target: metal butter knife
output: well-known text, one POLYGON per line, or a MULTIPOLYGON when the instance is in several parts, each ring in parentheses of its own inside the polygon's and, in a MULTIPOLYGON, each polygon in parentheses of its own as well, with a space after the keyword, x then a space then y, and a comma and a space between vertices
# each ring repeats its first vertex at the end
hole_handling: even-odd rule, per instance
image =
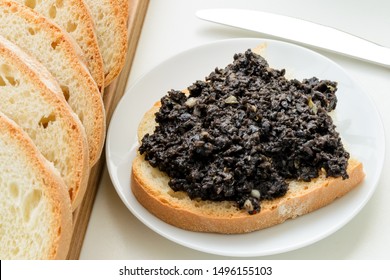
POLYGON ((230 9, 210 9, 206 10, 200 10, 195 14, 201 19, 222 24, 258 32, 291 41, 341 54, 358 59, 378 64, 386 67, 390 67, 390 49, 371 42, 339 30, 329 27, 295 18, 275 14, 252 10, 230 9))

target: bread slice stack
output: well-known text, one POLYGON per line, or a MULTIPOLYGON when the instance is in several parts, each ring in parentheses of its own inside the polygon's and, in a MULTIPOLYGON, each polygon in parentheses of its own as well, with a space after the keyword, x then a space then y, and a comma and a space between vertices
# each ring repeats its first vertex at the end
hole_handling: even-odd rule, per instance
POLYGON ((44 67, 33 58, 25 54, 15 45, 0 36, 0 110, 25 130, 40 151, 57 169, 67 185, 69 195, 74 209, 79 205, 87 183, 89 172, 89 162, 87 141, 85 132, 80 121, 63 98, 61 90, 57 82, 44 67))
POLYGON ((83 124, 86 131, 89 147, 90 164, 92 165, 97 161, 101 154, 104 140, 105 130, 105 115, 103 103, 100 92, 90 73, 82 60, 82 54, 66 33, 58 26, 51 21, 27 7, 11 1, 4 1, 0 3, 0 35, 17 45, 27 53, 35 58, 46 67, 59 83, 65 98, 72 109, 76 113, 83 124))
POLYGON ((96 164, 102 154, 106 130, 106 115, 103 100, 104 89, 119 75, 124 63, 127 49, 126 20, 121 13, 119 0, 98 2, 79 0, 6 0, 0 2, 0 209, 2 218, 0 222, 0 259, 61 259, 66 258, 73 230, 72 215, 80 205, 84 197, 91 168, 96 164), (109 22, 109 30, 104 30, 104 26, 109 22))

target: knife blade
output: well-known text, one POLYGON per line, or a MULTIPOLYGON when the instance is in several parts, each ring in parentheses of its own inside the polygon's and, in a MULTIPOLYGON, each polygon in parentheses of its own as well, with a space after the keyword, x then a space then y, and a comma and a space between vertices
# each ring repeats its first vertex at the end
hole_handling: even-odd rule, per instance
POLYGON ((390 67, 390 48, 385 47, 334 28, 295 18, 261 11, 237 9, 207 9, 197 11, 196 16, 203 20, 239 28, 258 32, 301 44, 337 53, 361 60, 374 63, 386 67, 390 67))

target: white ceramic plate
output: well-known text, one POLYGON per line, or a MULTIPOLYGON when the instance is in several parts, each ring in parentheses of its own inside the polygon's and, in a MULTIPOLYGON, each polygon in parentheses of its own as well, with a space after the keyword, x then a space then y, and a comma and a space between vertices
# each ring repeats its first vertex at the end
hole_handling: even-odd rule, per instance
POLYGON ((349 76, 343 69, 328 59, 310 50, 294 45, 272 40, 250 39, 233 39, 215 42, 191 49, 175 56, 159 65, 140 79, 134 85, 124 96, 114 112, 107 135, 106 154, 108 168, 111 179, 120 197, 129 210, 148 227, 165 237, 182 245, 201 251, 220 255, 242 257, 261 256, 285 252, 306 246, 329 236, 347 223, 362 209, 374 192, 382 169, 384 158, 384 132, 380 118, 371 100, 349 76), (135 156, 137 145, 136 133, 138 124, 145 112, 170 89, 183 89, 196 80, 202 80, 217 67, 223 67, 233 61, 233 54, 255 47, 263 42, 266 46, 262 54, 273 68, 286 68, 289 77, 300 79, 316 76, 321 79, 330 79, 338 82, 338 103, 335 121, 340 133, 352 155, 362 161, 367 175, 363 184, 345 196, 337 200, 332 204, 312 213, 267 229, 247 234, 229 235, 199 233, 182 230, 167 224, 154 217, 137 202, 130 189, 130 173, 132 160, 135 156))

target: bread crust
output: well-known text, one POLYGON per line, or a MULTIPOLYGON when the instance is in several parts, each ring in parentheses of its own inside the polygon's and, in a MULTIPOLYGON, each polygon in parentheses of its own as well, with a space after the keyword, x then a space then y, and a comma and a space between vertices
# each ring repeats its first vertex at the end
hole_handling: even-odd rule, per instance
MULTIPOLYGON (((348 165, 349 179, 326 177, 324 173, 319 177, 309 182, 290 181, 287 194, 274 200, 261 202, 261 212, 250 216, 245 210, 239 210, 233 202, 216 202, 191 200, 185 192, 174 192, 168 185, 169 177, 152 166, 138 153, 132 164, 131 177, 131 190, 138 201, 149 211, 157 217, 171 225, 190 231, 232 234, 245 233, 263 229, 282 223, 288 219, 293 219, 297 217, 314 211, 331 203, 336 199, 344 195, 357 186, 365 177, 362 163, 355 159, 350 159, 348 165)), ((161 102, 156 102, 152 108, 146 112, 139 125, 138 132, 138 139, 141 140, 146 133, 153 133, 156 124, 154 119, 161 102)))
MULTIPOLYGON (((60 158, 59 154, 61 150, 61 143, 58 143, 58 153, 54 157, 56 162, 53 163, 56 168, 58 164, 62 164, 66 161, 69 162, 67 165, 72 176, 68 180, 64 180, 67 184, 72 203, 73 209, 76 209, 81 202, 86 190, 89 174, 89 164, 88 145, 86 135, 83 127, 80 121, 65 101, 60 88, 53 76, 36 60, 25 53, 15 45, 0 36, 0 56, 22 74, 26 80, 33 85, 37 95, 36 100, 42 100, 52 108, 55 118, 61 121, 66 138, 69 142, 63 143, 70 146, 67 158, 60 158)), ((27 108, 31 104, 26 104, 25 108, 20 107, 18 110, 28 110, 27 108)), ((44 155, 47 147, 42 147, 41 151, 44 155)), ((35 135, 40 133, 30 127, 35 135)), ((14 115, 11 109, 9 115, 14 115)), ((3 113, 9 110, 7 107, 3 113)), ((39 146, 39 143, 35 143, 39 146)), ((23 126, 23 124, 18 125, 23 126)))
POLYGON ((120 8, 121 13, 124 18, 126 23, 128 22, 128 19, 130 11, 130 7, 129 0, 116 0, 117 3, 119 8, 120 8))
POLYGON ((48 227, 48 233, 50 236, 50 242, 47 246, 47 250, 43 252, 35 252, 36 258, 41 259, 65 259, 69 249, 72 233, 72 210, 66 186, 51 165, 46 160, 38 150, 26 133, 14 122, 0 112, 0 130, 2 134, 7 135, 10 142, 17 146, 26 159, 24 160, 26 164, 25 168, 29 168, 36 176, 42 189, 43 194, 49 202, 51 208, 46 211, 51 211, 54 217, 48 227))

